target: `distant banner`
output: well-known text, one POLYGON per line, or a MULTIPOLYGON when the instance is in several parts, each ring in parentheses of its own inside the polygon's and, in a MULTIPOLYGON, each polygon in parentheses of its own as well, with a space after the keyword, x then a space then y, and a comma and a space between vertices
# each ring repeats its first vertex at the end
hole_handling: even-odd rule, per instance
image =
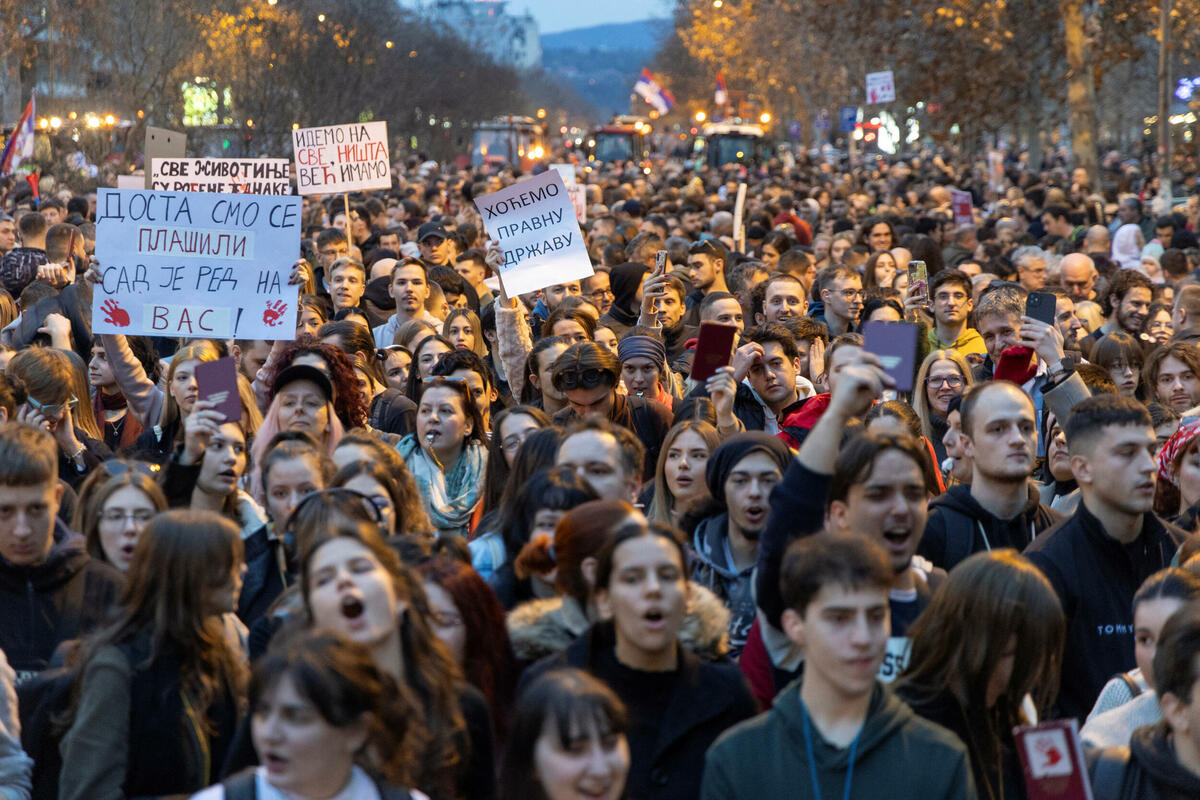
POLYGON ((176 191, 270 195, 290 195, 289 159, 273 158, 238 159, 234 158, 158 158, 152 163, 152 188, 157 191, 176 191))
POLYGON ((519 182, 499 191, 477 198, 475 202, 490 237, 498 242, 506 257, 499 274, 507 294, 513 296, 593 275, 593 270, 571 200, 558 172, 549 170, 539 175, 519 182))
POLYGON ((392 185, 386 121, 297 129, 293 131, 293 143, 297 175, 297 187, 300 194, 336 193, 364 190, 390 189, 392 185))
POLYGON ((959 226, 966 226, 974 224, 972 196, 970 192, 951 189, 951 204, 953 212, 955 224, 959 226))
POLYGON ((287 281, 299 252, 301 228, 300 197, 145 191, 147 190, 98 189, 96 251, 102 272, 102 282, 95 288, 92 312, 93 332, 192 338, 293 340, 299 290, 287 281))

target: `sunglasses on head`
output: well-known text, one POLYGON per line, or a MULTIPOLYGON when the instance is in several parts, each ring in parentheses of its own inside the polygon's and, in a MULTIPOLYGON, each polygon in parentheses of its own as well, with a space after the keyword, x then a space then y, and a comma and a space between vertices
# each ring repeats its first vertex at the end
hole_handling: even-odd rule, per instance
POLYGON ((601 385, 614 383, 611 371, 599 368, 582 369, 570 369, 555 373, 552 380, 555 388, 561 391, 573 390, 578 388, 591 389, 601 385))
POLYGON ((689 254, 694 255, 700 254, 719 255, 717 248, 713 241, 708 239, 697 242, 689 247, 689 254))

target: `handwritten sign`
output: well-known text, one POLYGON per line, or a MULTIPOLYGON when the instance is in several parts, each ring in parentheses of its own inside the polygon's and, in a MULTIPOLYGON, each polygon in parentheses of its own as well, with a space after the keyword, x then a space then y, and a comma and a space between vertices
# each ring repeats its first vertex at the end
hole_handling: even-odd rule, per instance
POLYGON ((888 70, 866 74, 866 95, 868 104, 886 103, 894 102, 896 98, 893 71, 888 70))
POLYGON ((584 184, 568 183, 565 187, 574 210, 577 222, 582 225, 586 221, 587 199, 587 188, 584 184))
POLYGON ((293 130, 293 143, 297 175, 297 186, 300 194, 331 193, 392 188, 386 122, 380 121, 300 129, 293 130))
POLYGON ((570 198, 558 171, 548 170, 542 174, 514 184, 504 189, 478 198, 475 202, 488 232, 498 243, 506 256, 499 274, 510 297, 589 276, 593 271, 570 198))
POLYGON ((959 226, 968 226, 974 224, 972 197, 971 193, 967 191, 958 190, 950 189, 951 197, 951 204, 954 216, 955 224, 959 226))
POLYGON ((152 190, 273 195, 287 195, 291 193, 288 160, 271 158, 251 159, 221 158, 159 158, 152 163, 152 190))
POLYGON ((300 197, 102 189, 98 191, 96 253, 101 266, 102 282, 95 287, 92 312, 94 332, 192 338, 233 338, 287 340, 294 338, 298 288, 287 283, 299 250, 301 228, 300 197))

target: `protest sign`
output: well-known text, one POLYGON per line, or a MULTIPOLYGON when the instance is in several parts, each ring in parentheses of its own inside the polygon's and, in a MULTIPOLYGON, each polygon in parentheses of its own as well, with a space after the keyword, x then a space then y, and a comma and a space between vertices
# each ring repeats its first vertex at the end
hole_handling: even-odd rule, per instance
POLYGON ((103 279, 94 289, 92 326, 93 332, 192 338, 232 338, 286 340, 294 339, 298 288, 287 283, 299 250, 301 226, 299 197, 146 191, 98 189, 96 249, 103 279))
POLYGON ((894 102, 896 98, 893 72, 889 70, 866 74, 866 95, 868 104, 885 103, 894 102))
POLYGON ((296 129, 292 131, 299 194, 332 193, 392 188, 386 121, 296 129))
POLYGON ((974 221, 972 209, 972 196, 969 191, 951 190, 951 204, 954 216, 954 221, 957 226, 963 226, 972 225, 974 221))
POLYGON ((574 164, 568 163, 552 163, 549 168, 559 172, 565 185, 569 187, 576 183, 576 172, 574 164))
POLYGON ((581 184, 571 183, 565 186, 575 213, 577 222, 582 225, 586 220, 587 194, 587 187, 581 184))
POLYGON ((272 195, 287 195, 291 193, 288 159, 271 158, 241 159, 233 158, 159 158, 153 162, 152 186, 153 190, 272 195))
POLYGON ((161 158, 183 158, 186 154, 186 148, 187 138, 186 134, 147 125, 143 150, 145 167, 143 181, 145 190, 152 189, 152 168, 154 160, 161 158))
POLYGON ((846 133, 854 131, 857 123, 858 108, 855 106, 842 106, 839 110, 839 132, 846 133))
POLYGON ((139 173, 130 175, 116 175, 116 188, 127 189, 143 189, 145 182, 144 175, 139 173))
POLYGON ((593 271, 567 190, 557 170, 550 170, 474 200, 487 231, 504 252, 504 261, 499 271, 507 295, 513 296, 592 275, 593 271))

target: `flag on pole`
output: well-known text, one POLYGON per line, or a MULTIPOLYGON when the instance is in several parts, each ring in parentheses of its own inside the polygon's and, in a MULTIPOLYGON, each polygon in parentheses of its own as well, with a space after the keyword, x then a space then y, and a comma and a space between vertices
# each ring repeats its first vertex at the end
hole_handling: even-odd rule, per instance
POLYGON ((635 84, 634 91, 661 114, 667 114, 674 104, 674 97, 670 92, 662 88, 648 69, 643 69, 641 75, 635 84))
POLYGON ((7 175, 17 168, 23 160, 28 160, 34 157, 35 131, 34 125, 35 111, 35 98, 31 92, 31 98, 7 142, 3 151, 0 155, 0 176, 7 175))
POLYGON ((716 76, 716 88, 714 96, 714 101, 717 106, 725 106, 728 102, 728 95, 726 89, 725 81, 722 72, 719 71, 716 76))

